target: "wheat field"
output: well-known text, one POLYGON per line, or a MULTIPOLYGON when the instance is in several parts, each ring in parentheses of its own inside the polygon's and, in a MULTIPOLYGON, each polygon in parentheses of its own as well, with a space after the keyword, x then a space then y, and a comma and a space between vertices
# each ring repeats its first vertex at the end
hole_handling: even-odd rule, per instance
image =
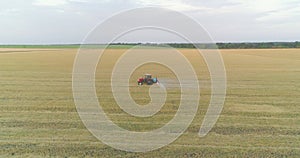
MULTIPOLYGON (((80 119, 74 103, 72 91, 72 77, 73 63, 78 49, 4 49, 0 50, 0 157, 135 157, 300 157, 300 49, 249 49, 221 50, 227 74, 227 92, 225 104, 220 118, 208 135, 202 138, 198 137, 198 132, 209 102, 211 93, 209 72, 203 58, 193 49, 179 49, 182 54, 191 62, 196 72, 200 83, 201 98, 197 115, 192 123, 182 136, 169 145, 154 151, 145 153, 135 153, 116 150, 102 143, 87 130, 80 119)), ((134 131, 148 131, 161 127, 171 119, 176 113, 180 99, 180 88, 169 89, 166 103, 158 114, 149 118, 138 118, 130 116, 121 110, 114 101, 110 86, 110 76, 114 65, 119 58, 127 49, 108 49, 102 57, 98 65, 96 75, 96 85, 99 101, 110 119, 123 128, 134 131)), ((156 75, 160 78, 176 80, 176 77, 172 71, 162 65, 154 64, 147 64, 138 68, 132 75, 130 79, 130 91, 133 99, 140 104, 146 104, 150 100, 148 94, 149 86, 136 86, 136 79, 144 73, 151 73, 156 75)))

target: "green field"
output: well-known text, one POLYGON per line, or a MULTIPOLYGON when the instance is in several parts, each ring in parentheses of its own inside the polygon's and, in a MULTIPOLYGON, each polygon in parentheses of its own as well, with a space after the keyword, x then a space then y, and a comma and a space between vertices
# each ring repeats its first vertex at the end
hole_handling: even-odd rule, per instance
MULTIPOLYGON (((144 153, 133 153, 116 150, 100 142, 85 128, 76 111, 72 93, 72 70, 77 49, 15 48, 0 48, 0 157, 140 157, 300 157, 300 49, 251 49, 225 50, 221 51, 226 68, 228 83, 226 100, 223 111, 216 125, 206 137, 201 138, 197 135, 210 99, 210 88, 208 70, 200 55, 194 49, 179 49, 188 58, 196 70, 199 80, 202 84, 200 106, 195 119, 184 134, 171 144, 155 151, 144 153)), ((110 86, 110 74, 117 59, 126 49, 108 49, 98 66, 96 78, 97 93, 105 111, 111 119, 121 127, 135 131, 147 131, 160 127, 173 117, 178 107, 180 94, 178 89, 172 89, 165 105, 157 115, 150 118, 136 118, 127 115, 117 106, 112 97, 110 86)), ((141 67, 134 72, 130 81, 130 89, 133 97, 138 103, 143 104, 149 102, 149 96, 142 92, 147 92, 149 87, 145 86, 140 88, 135 85, 136 78, 146 71, 167 78, 175 78, 174 74, 168 69, 160 65, 149 64, 141 67)))

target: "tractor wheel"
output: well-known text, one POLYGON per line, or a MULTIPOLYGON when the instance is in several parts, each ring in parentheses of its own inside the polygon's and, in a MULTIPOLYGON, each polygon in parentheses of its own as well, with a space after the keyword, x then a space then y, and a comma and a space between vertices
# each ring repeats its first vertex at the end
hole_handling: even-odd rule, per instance
POLYGON ((152 85, 153 83, 153 81, 151 80, 147 80, 147 85, 152 85))

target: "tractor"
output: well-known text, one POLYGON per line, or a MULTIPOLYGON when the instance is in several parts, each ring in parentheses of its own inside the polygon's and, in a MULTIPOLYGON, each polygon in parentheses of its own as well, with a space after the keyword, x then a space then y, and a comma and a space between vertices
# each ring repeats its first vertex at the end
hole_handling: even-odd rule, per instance
POLYGON ((143 77, 142 77, 137 80, 139 86, 140 85, 146 84, 149 85, 153 85, 153 84, 158 82, 157 78, 152 78, 152 75, 150 74, 145 74, 143 79, 143 77))

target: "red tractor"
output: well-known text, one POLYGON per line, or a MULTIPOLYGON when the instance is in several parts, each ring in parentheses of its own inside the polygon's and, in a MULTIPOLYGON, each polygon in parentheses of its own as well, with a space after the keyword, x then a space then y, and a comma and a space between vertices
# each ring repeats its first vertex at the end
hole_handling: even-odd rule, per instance
POLYGON ((137 80, 139 86, 140 85, 146 84, 149 85, 153 85, 153 84, 158 82, 157 78, 152 78, 152 75, 150 74, 145 74, 143 79, 143 77, 142 77, 137 80))

